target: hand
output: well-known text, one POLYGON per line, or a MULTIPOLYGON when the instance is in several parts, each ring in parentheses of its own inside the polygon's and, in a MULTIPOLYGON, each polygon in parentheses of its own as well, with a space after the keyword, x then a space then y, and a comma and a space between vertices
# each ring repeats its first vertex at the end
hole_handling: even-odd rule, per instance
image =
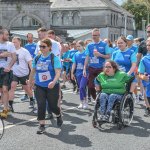
POLYGON ((10 72, 11 68, 9 66, 5 68, 4 67, 4 72, 10 72))
POLYGON ((148 75, 143 75, 142 80, 149 81, 150 76, 148 75))
POLYGON ((83 69, 83 76, 86 77, 87 75, 86 76, 86 71, 87 70, 83 69))
POLYGON ((97 51, 94 51, 94 56, 99 57, 101 57, 101 53, 97 51))
POLYGON ((71 79, 74 80, 75 80, 75 78, 74 74, 71 74, 71 79))
POLYGON ((53 81, 48 84, 48 88, 51 89, 55 86, 55 83, 53 81))

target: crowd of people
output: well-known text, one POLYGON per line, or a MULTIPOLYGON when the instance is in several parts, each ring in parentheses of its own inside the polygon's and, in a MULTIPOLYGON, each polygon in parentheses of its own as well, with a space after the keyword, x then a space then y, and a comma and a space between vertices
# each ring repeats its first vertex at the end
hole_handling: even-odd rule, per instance
POLYGON ((53 118, 53 113, 56 115, 58 128, 62 126, 63 122, 61 110, 62 94, 61 89, 66 89, 66 82, 69 80, 73 87, 73 91, 79 93, 80 100, 79 109, 88 109, 88 103, 92 101, 95 102, 96 98, 96 90, 102 90, 102 93, 100 97, 100 119, 103 121, 108 121, 114 103, 117 99, 121 100, 121 96, 125 91, 124 85, 132 76, 135 77, 131 85, 130 91, 133 95, 137 103, 141 100, 145 100, 146 111, 145 116, 150 116, 150 40, 150 24, 147 27, 147 40, 140 38, 134 39, 132 35, 128 35, 127 37, 121 36, 115 41, 113 43, 108 39, 101 39, 100 30, 96 28, 92 30, 92 34, 91 38, 84 41, 63 42, 60 38, 56 36, 54 30, 47 30, 42 27, 37 30, 38 36, 38 41, 34 42, 32 33, 27 33, 27 44, 22 48, 20 37, 13 37, 10 43, 9 32, 4 28, 0 28, 0 82, 1 108, 3 104, 3 110, 0 114, 0 117, 7 118, 10 111, 14 112, 13 103, 15 90, 18 84, 21 84, 23 89, 25 90, 25 98, 29 97, 30 101, 29 107, 36 111, 37 110, 37 117, 40 125, 36 134, 41 134, 45 132, 45 115, 47 110, 50 118, 53 118), (61 86, 60 84, 59 79, 63 80, 61 86), (37 108, 35 106, 35 99, 37 102, 37 108), (107 101, 108 103, 107 109, 105 106, 107 101), (140 93, 139 95, 138 88, 140 86, 140 93))

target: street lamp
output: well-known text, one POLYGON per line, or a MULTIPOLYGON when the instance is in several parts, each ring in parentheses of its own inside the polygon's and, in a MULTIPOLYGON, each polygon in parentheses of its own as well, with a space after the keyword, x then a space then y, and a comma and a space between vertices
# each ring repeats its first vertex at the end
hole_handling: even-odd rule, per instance
POLYGON ((146 21, 147 20, 142 19, 142 29, 144 34, 144 38, 146 38, 146 32, 145 34, 146 27, 145 29, 146 21))

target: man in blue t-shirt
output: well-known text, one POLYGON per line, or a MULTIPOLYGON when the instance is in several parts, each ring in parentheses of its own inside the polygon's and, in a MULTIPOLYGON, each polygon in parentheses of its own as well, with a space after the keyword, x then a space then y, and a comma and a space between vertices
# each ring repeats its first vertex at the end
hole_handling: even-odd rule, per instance
POLYGON ((111 53, 109 48, 107 44, 107 43, 104 42, 100 40, 100 30, 96 28, 92 30, 92 36, 93 42, 87 45, 86 50, 86 57, 84 66, 83 75, 86 76, 86 69, 88 65, 89 74, 88 79, 88 86, 91 92, 91 94, 94 100, 96 99, 96 94, 94 82, 95 77, 101 72, 103 71, 103 66, 105 62, 105 60, 110 58, 110 53, 111 53))
POLYGON ((32 33, 28 33, 27 36, 27 41, 28 43, 23 47, 28 50, 32 57, 33 59, 35 55, 36 43, 33 42, 33 34, 32 33))
MULTIPOLYGON (((28 33, 27 36, 27 41, 28 43, 23 47, 28 50, 32 57, 33 59, 35 57, 35 53, 34 55, 36 47, 36 43, 33 42, 33 34, 32 33, 28 33)), ((21 99, 22 101, 28 99, 28 96, 25 92, 25 94, 21 99)))

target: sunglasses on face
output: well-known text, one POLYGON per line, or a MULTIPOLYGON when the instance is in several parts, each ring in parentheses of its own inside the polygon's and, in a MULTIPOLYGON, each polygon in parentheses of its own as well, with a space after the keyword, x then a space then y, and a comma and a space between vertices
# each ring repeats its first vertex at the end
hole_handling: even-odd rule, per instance
POLYGON ((38 46, 43 49, 47 48, 47 46, 41 45, 38 46))

